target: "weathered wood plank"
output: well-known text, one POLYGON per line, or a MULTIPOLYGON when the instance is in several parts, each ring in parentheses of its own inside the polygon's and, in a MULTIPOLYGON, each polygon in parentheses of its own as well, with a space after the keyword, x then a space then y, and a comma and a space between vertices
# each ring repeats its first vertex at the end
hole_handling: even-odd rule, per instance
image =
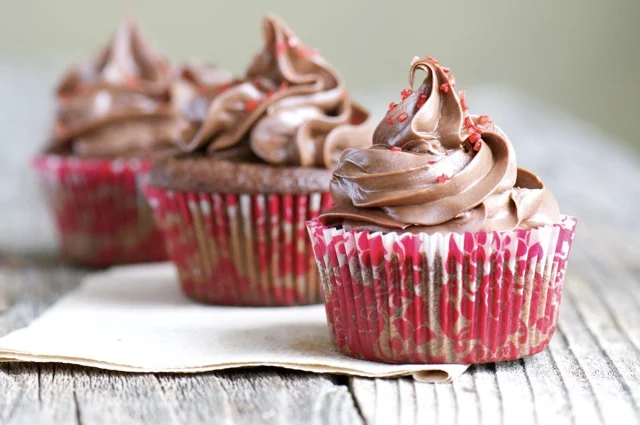
MULTIPOLYGON (((612 292, 622 292, 603 288, 597 291, 593 290, 592 284, 587 283, 585 278, 577 293, 577 285, 569 287, 565 299, 570 299, 575 308, 580 320, 584 323, 589 335, 596 345, 598 350, 606 360, 609 372, 606 377, 608 382, 618 382, 617 386, 605 387, 616 395, 616 399, 625 401, 635 413, 625 411, 617 413, 623 417, 628 414, 630 420, 635 417, 636 422, 640 422, 640 352, 630 339, 623 321, 618 316, 614 309, 607 305, 606 300, 612 292)), ((637 309, 628 311, 629 319, 637 325, 640 321, 640 311, 637 309)))
POLYGON ((192 425, 213 423, 246 424, 262 423, 267 424, 363 424, 347 387, 337 384, 331 377, 262 368, 258 370, 242 370, 194 375, 136 374, 118 373, 64 365, 50 364, 44 365, 11 363, 0 366, 0 423, 13 425, 52 424, 160 424, 188 424, 192 425))
POLYGON ((471 371, 479 401, 479 423, 484 424, 501 423, 502 411, 502 407, 501 394, 497 385, 497 379, 495 373, 495 365, 478 365, 471 371))
POLYGON ((495 364, 496 384, 500 393, 502 419, 503 423, 537 424, 537 416, 535 400, 531 389, 529 380, 522 362, 520 361, 511 361, 509 362, 499 363, 495 364))
POLYGON ((74 383, 73 392, 77 405, 77 415, 81 424, 101 425, 118 424, 149 424, 168 425, 177 423, 175 413, 166 400, 153 374, 132 374, 118 373, 82 368, 69 370, 74 383))
POLYGON ((329 377, 263 368, 201 374, 193 376, 159 374, 157 378, 167 402, 175 413, 179 423, 192 424, 218 423, 249 424, 259 423, 268 424, 321 424, 325 423, 338 424, 358 424, 362 422, 347 387, 339 384, 329 377))
POLYGON ((455 380, 452 384, 456 399, 459 407, 458 412, 458 418, 457 422, 461 424, 467 424, 471 425, 480 423, 480 411, 481 407, 479 397, 476 388, 474 378, 474 373, 468 373, 455 380))
POLYGON ((542 424, 573 424, 574 414, 566 385, 558 366, 553 356, 554 346, 535 356, 522 360, 524 367, 535 408, 535 423, 542 424))
MULTIPOLYGON (((0 365, 0 398, 0 423, 5 424, 10 424, 43 423, 40 415, 36 408, 39 404, 39 382, 38 365, 32 364, 7 364, 5 365, 0 365)), ((58 421, 61 423, 69 424, 69 422, 58 421)))

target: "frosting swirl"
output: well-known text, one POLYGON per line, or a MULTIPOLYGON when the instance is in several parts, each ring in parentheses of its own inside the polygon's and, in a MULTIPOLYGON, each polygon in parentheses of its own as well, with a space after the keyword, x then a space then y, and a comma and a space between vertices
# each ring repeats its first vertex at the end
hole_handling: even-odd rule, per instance
POLYGON ((331 190, 336 206, 320 216, 325 224, 374 230, 404 230, 414 232, 456 232, 497 231, 540 226, 559 222, 560 216, 556 201, 538 177, 529 171, 517 168, 514 150, 504 133, 485 116, 469 116, 463 92, 457 93, 453 76, 433 58, 413 59, 409 80, 412 87, 417 70, 426 72, 425 80, 416 91, 402 90, 403 101, 398 105, 391 103, 389 112, 375 130, 373 144, 369 149, 349 149, 344 152, 332 177, 331 190))
POLYGON ((274 16, 267 16, 264 21, 264 48, 256 55, 248 68, 244 79, 233 83, 231 87, 212 100, 200 130, 183 148, 189 152, 205 149, 208 154, 218 157, 239 160, 251 159, 277 166, 295 165, 308 167, 312 166, 331 168, 336 164, 343 149, 350 146, 370 146, 372 128, 367 111, 352 102, 339 75, 312 49, 302 44, 296 36, 281 20, 274 16))
POLYGON ((171 83, 172 72, 169 64, 163 57, 153 50, 142 35, 136 21, 124 20, 109 42, 96 57, 71 69, 63 78, 57 89, 57 108, 54 132, 49 150, 56 152, 68 152, 83 157, 102 156, 141 155, 167 147, 181 134, 177 124, 171 83))
POLYGON ((175 139, 174 143, 181 144, 183 140, 191 140, 201 126, 206 116, 208 108, 212 100, 233 85, 235 81, 230 71, 213 64, 196 61, 191 61, 181 65, 177 71, 177 76, 172 85, 172 101, 178 115, 177 120, 181 132, 180 137, 175 139))

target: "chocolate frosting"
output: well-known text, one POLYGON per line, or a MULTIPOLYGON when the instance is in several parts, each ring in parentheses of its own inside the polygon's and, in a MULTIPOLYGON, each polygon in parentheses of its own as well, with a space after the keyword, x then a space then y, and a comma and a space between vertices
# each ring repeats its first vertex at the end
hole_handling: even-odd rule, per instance
POLYGON ((190 61, 180 66, 177 73, 176 83, 177 89, 173 91, 177 98, 176 103, 182 117, 188 121, 195 122, 201 125, 206 116, 209 105, 213 99, 233 85, 235 81, 230 71, 219 67, 217 65, 198 61, 190 61))
POLYGON ((188 153, 204 149, 210 155, 231 160, 252 160, 277 166, 293 166, 334 168, 340 154, 346 147, 362 147, 371 145, 372 126, 367 111, 352 102, 339 75, 312 49, 302 44, 296 36, 281 20, 274 16, 267 16, 264 21, 264 48, 255 56, 242 81, 237 81, 212 101, 200 129, 184 148, 188 153))
POLYGON ((412 87, 417 70, 426 72, 426 79, 416 91, 404 90, 402 94, 404 99, 399 105, 391 104, 389 112, 375 130, 372 147, 368 149, 349 149, 344 152, 332 177, 331 190, 336 206, 320 216, 324 224, 372 230, 423 232, 455 232, 498 231, 539 226, 560 222, 560 215, 557 202, 535 174, 517 167, 513 147, 503 132, 485 116, 469 116, 463 92, 457 93, 453 76, 433 58, 413 59, 409 80, 412 87))
POLYGON ((57 114, 54 132, 49 151, 69 153, 83 157, 112 157, 132 155, 143 155, 156 150, 171 147, 173 141, 181 135, 181 128, 176 119, 176 106, 172 100, 172 71, 168 62, 151 47, 142 35, 136 21, 124 20, 105 48, 94 58, 71 69, 65 76, 57 88, 57 114))

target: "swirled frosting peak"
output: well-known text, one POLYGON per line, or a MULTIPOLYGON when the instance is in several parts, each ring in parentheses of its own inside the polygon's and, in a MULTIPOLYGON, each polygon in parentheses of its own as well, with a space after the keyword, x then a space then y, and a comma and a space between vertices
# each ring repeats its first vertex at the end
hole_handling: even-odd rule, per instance
POLYGON ((169 63, 151 47, 142 34, 136 21, 126 18, 106 45, 94 58, 71 69, 64 77, 57 89, 57 114, 50 150, 67 152, 80 156, 114 156, 143 154, 164 147, 171 146, 172 141, 181 135, 174 119, 174 109, 171 99, 171 71, 169 63))
POLYGON ((192 152, 203 149, 209 154, 218 157, 244 160, 248 158, 276 166, 310 166, 332 168, 336 164, 342 150, 349 146, 367 146, 371 144, 372 127, 369 123, 369 113, 352 102, 340 77, 326 61, 314 50, 304 45, 290 29, 276 16, 267 16, 264 21, 264 48, 256 54, 244 77, 214 99, 210 105, 202 126, 193 138, 186 144, 185 149, 192 152))
POLYGON ((332 178, 331 189, 336 205, 320 217, 325 224, 374 230, 403 230, 415 232, 434 232, 495 231, 533 227, 560 222, 560 215, 556 201, 539 178, 529 171, 517 168, 513 147, 503 132, 486 116, 469 115, 463 91, 457 92, 454 77, 432 57, 412 60, 409 80, 412 87, 416 73, 423 70, 427 76, 417 90, 406 89, 401 92, 402 100, 399 104, 391 103, 387 114, 375 130, 372 147, 365 149, 346 149, 332 178))

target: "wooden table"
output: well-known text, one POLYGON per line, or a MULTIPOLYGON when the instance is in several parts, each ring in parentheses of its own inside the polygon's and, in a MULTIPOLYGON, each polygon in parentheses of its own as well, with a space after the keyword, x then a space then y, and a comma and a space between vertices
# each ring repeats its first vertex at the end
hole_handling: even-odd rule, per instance
MULTIPOLYGON (((266 423, 395 424, 604 423, 640 423, 640 230, 634 224, 640 215, 640 159, 586 124, 497 86, 470 91, 473 110, 490 114, 511 137, 522 165, 536 170, 553 190, 564 212, 581 219, 568 273, 558 328, 549 349, 531 358, 505 363, 476 366, 452 384, 435 385, 414 383, 411 379, 369 379, 322 375, 265 368, 236 370, 195 375, 118 373, 59 364, 8 363, 0 365, 0 424, 143 424, 266 423)), ((52 257, 53 233, 25 160, 36 147, 47 116, 46 87, 51 81, 31 69, 0 68, 0 110, 11 125, 4 129, 0 169, 0 336, 26 325, 63 294, 75 287, 85 272, 61 265, 52 257)), ((387 94, 370 98, 378 106, 387 94)))

